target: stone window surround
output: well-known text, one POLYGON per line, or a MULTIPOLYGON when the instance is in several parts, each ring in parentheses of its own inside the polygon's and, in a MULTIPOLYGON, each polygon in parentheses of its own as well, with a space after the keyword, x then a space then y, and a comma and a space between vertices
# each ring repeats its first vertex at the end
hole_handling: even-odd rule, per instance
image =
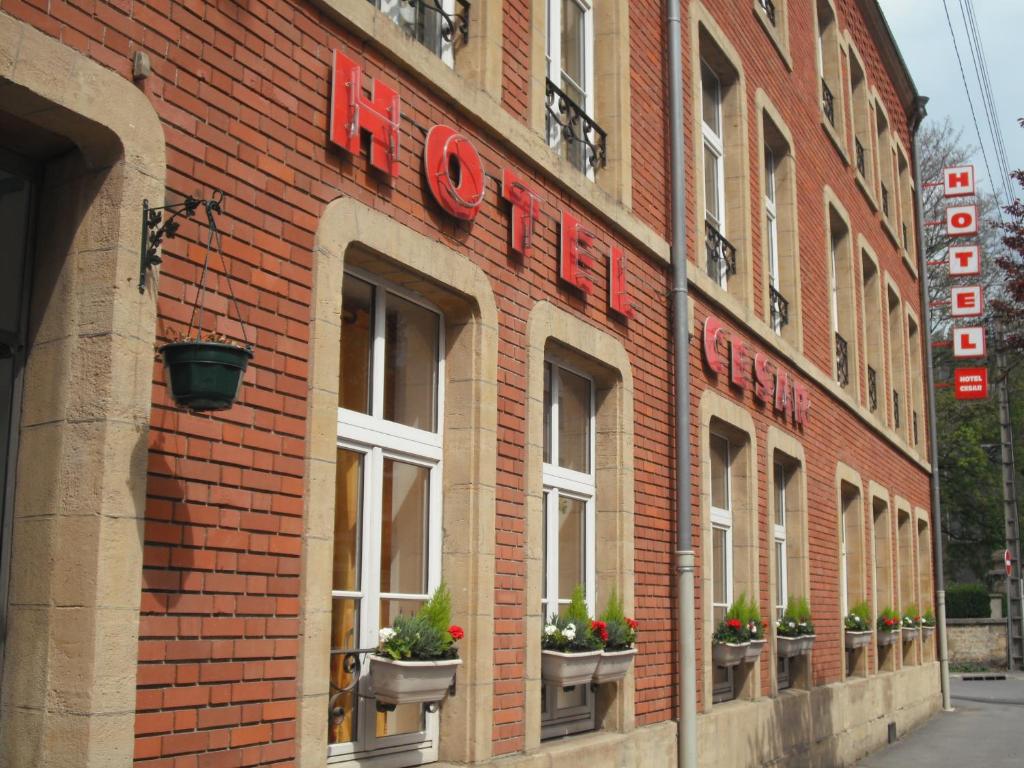
MULTIPOLYGON (((750 211, 750 179, 746 83, 741 57, 705 6, 697 0, 690 7, 690 36, 691 72, 699 73, 702 59, 716 71, 722 84, 721 112, 725 161, 725 236, 736 249, 736 274, 730 277, 728 291, 716 285, 713 280, 699 280, 701 287, 711 286, 712 297, 717 300, 732 295, 745 308, 753 305, 752 229, 750 211), (733 79, 727 78, 726 68, 732 70, 733 79)), ((694 160, 694 179, 704 179, 702 116, 699 106, 702 102, 700 77, 691 77, 691 102, 694 106, 691 118, 694 160)), ((695 271, 706 275, 704 237, 705 192, 703 183, 694 184, 693 207, 696 216, 694 257, 698 267, 695 271)))
POLYGON ((890 425, 898 442, 907 445, 908 404, 906 376, 907 368, 906 362, 907 336, 902 308, 904 304, 901 298, 899 288, 892 276, 887 272, 884 277, 883 301, 883 311, 886 319, 885 328, 888 356, 889 375, 885 378, 888 383, 885 395, 890 407, 890 425), (892 392, 895 388, 900 394, 900 426, 896 428, 893 410, 892 392), (895 331, 898 335, 899 349, 893 349, 894 332, 891 326, 894 314, 901 327, 895 331), (895 298, 896 308, 891 307, 895 298))
MULTIPOLYGON (((595 101, 592 117, 607 134, 607 165, 596 170, 593 183, 629 210, 632 206, 632 149, 629 4, 615 0, 590 0, 593 19, 593 93, 595 101)), ((530 0, 531 37, 530 50, 529 128, 546 142, 546 86, 547 0, 530 0)), ((550 148, 547 165, 556 167, 579 183, 580 171, 550 148)))
MULTIPOLYGON (((803 444, 791 434, 775 426, 769 426, 765 440, 765 475, 772 482, 775 461, 781 461, 786 470, 786 538, 788 595, 811 598, 807 495, 806 462, 803 444)), ((791 688, 811 688, 811 671, 810 656, 792 662, 790 674, 791 688)), ((776 571, 774 537, 770 535, 768 551, 768 595, 775 595, 775 577, 776 571)), ((778 694, 777 665, 771 662, 769 668, 769 691, 778 694)), ((768 495, 768 510, 769 532, 775 521, 775 494, 771 491, 768 495)), ((771 628, 772 638, 771 658, 774 658, 775 636, 774 627, 775 617, 773 612, 762 615, 771 617, 765 623, 771 628)))
POLYGON ((895 163, 895 154, 896 140, 891 120, 876 87, 872 86, 872 101, 875 118, 874 131, 876 135, 877 150, 876 155, 876 188, 878 196, 878 210, 882 228, 897 249, 901 247, 896 232, 898 197, 895 163), (887 216, 882 207, 882 199, 881 188, 884 183, 887 187, 889 196, 889 212, 887 216))
MULTIPOLYGON (((897 605, 898 589, 895 568, 895 510, 889 490, 873 480, 868 483, 869 519, 871 524, 870 555, 872 582, 871 599, 873 627, 882 608, 890 607, 897 611, 901 610, 897 605), (882 573, 885 580, 885 594, 879 599, 879 566, 880 558, 885 558, 882 573), (875 522, 875 510, 879 508, 884 528, 881 532, 875 522), (878 552, 880 541, 886 551, 878 552)), ((899 651, 886 653, 876 648, 876 668, 877 672, 894 671, 899 667, 898 661, 899 651)))
MULTIPOLYGON (((766 143, 764 119, 768 118, 786 146, 786 153, 775 157, 780 169, 776 170, 776 196, 779 264, 781 291, 789 303, 788 323, 782 330, 781 336, 799 351, 803 351, 803 320, 801 308, 802 285, 800 259, 796 172, 796 157, 792 135, 777 109, 763 90, 759 88, 755 94, 755 107, 761 117, 758 127, 758 156, 763 158, 766 143)), ((769 269, 766 238, 762 236, 762 304, 766 321, 770 324, 769 269)), ((762 226, 766 219, 765 202, 765 176, 762 165, 760 188, 760 221, 762 226)))
MULTIPOLYGON (((880 427, 887 428, 884 405, 888 400, 886 394, 886 374, 884 334, 882 315, 883 299, 882 291, 883 279, 877 257, 862 233, 857 235, 857 251, 860 257, 860 276, 862 311, 860 319, 861 331, 864 341, 864 355, 865 367, 869 366, 876 371, 876 393, 878 400, 878 407, 875 412, 870 414, 880 427), (865 264, 870 264, 874 270, 874 296, 869 297, 868 292, 871 286, 865 284, 863 276, 865 264)), ((870 412, 867 375, 865 368, 865 383, 862 404, 870 412)))
POLYGON ((815 46, 819 46, 821 40, 818 4, 823 3, 828 7, 832 20, 826 31, 825 40, 826 49, 821 51, 821 61, 825 71, 823 72, 816 66, 815 70, 819 79, 816 85, 817 100, 819 107, 821 125, 831 140, 844 163, 849 164, 850 158, 846 143, 846 105, 844 96, 847 90, 842 75, 842 60, 844 52, 844 36, 839 31, 839 18, 833 0, 816 0, 812 5, 814 17, 815 46), (831 123, 825 115, 821 85, 822 78, 828 83, 834 99, 835 126, 831 123))
POLYGON ((925 380, 923 376, 924 363, 921 352, 923 332, 918 316, 908 304, 904 304, 905 314, 904 319, 907 335, 905 341, 909 387, 907 416, 908 420, 908 442, 910 449, 926 460, 928 456, 927 450, 928 438, 927 420, 924 412, 925 406, 924 394, 925 380), (915 410, 918 417, 918 427, 919 443, 914 445, 912 417, 915 410), (917 340, 915 345, 914 340, 915 335, 917 340), (911 333, 912 327, 915 332, 911 333))
MULTIPOLYGON (((604 601, 612 588, 617 589, 627 615, 634 613, 634 522, 633 380, 631 362, 621 342, 610 334, 544 300, 533 306, 527 321, 527 404, 526 467, 526 540, 524 749, 527 753, 546 748, 541 742, 541 638, 544 619, 540 611, 543 579, 543 497, 544 361, 551 357, 592 377, 595 386, 596 556, 597 613, 604 609, 604 601)), ((627 732, 634 730, 634 669, 619 684, 599 686, 596 703, 597 725, 602 731, 627 732)), ((549 743, 556 749, 559 741, 549 743)))
MULTIPOLYGON (((921 507, 915 507, 913 516, 915 527, 917 558, 917 584, 920 602, 919 606, 922 612, 930 609, 934 611, 933 555, 930 518, 927 510, 921 507)), ((922 640, 921 663, 933 662, 936 657, 934 640, 926 642, 922 640)))
POLYGON ((137 292, 140 200, 159 205, 164 193, 165 149, 161 121, 145 96, 128 81, 31 26, 0 12, 0 98, 4 111, 69 139, 78 149, 52 163, 44 191, 51 196, 38 224, 33 291, 45 290, 51 300, 30 309, 33 341, 26 367, 17 478, 32 474, 32 482, 16 483, 9 600, 10 634, 7 639, 0 723, 0 764, 48 766, 70 764, 95 768, 130 762, 134 747, 134 723, 149 414, 151 407, 156 300, 152 287, 144 296, 137 292), (67 482, 68 477, 89 478, 89 482, 67 482), (74 383, 89 379, 88 389, 74 383))
MULTIPOLYGON (((846 231, 842 238, 836 256, 839 319, 834 318, 830 330, 838 326, 838 332, 847 340, 849 381, 848 390, 854 400, 860 402, 859 391, 859 375, 860 371, 859 344, 857 336, 858 316, 855 285, 857 281, 854 271, 855 260, 853 253, 855 239, 849 214, 829 185, 825 185, 823 193, 825 218, 825 263, 828 279, 827 290, 831 291, 832 267, 831 253, 833 234, 833 214, 840 220, 846 231)), ((830 336, 828 341, 832 363, 832 372, 835 377, 837 359, 835 339, 830 336)), ((832 303, 829 297, 830 317, 832 310, 832 303)))
MULTIPOLYGON (((869 604, 867 572, 865 509, 863 501, 863 486, 860 474, 850 466, 838 461, 836 468, 835 484, 837 519, 837 545, 841 546, 843 534, 842 528, 845 518, 846 562, 845 575, 840 569, 839 578, 839 593, 841 597, 844 587, 841 580, 845 577, 847 584, 847 613, 858 601, 867 600, 869 604), (855 495, 855 500, 847 506, 843 501, 851 496, 851 490, 855 495), (842 513, 846 506, 846 516, 842 513)), ((870 668, 870 650, 857 652, 857 676, 867 676, 870 668)), ((844 615, 840 609, 839 624, 840 638, 844 636, 844 615)), ((849 677, 845 662, 841 666, 841 681, 849 677)))
POLYGON ((872 89, 868 81, 864 61, 848 29, 843 37, 848 57, 849 77, 846 85, 851 106, 852 120, 851 157, 857 183, 873 211, 877 211, 879 206, 875 189, 875 175, 876 139, 873 127, 874 114, 872 108, 872 89), (863 176, 856 167, 856 148, 852 138, 860 139, 865 153, 865 172, 863 176), (862 78, 860 88, 854 88, 853 71, 854 63, 860 71, 862 78))
POLYGON ((762 0, 753 0, 753 12, 769 37, 787 70, 793 71, 793 63, 789 43, 788 0, 774 0, 776 21, 774 25, 769 21, 767 13, 762 5, 762 0))
POLYGON ((350 198, 339 198, 325 208, 317 230, 314 264, 307 423, 308 427, 303 552, 297 756, 300 764, 321 765, 327 758, 327 712, 330 627, 330 575, 332 570, 337 408, 340 364, 341 286, 345 266, 354 264, 426 297, 443 311, 445 324, 445 402, 442 571, 452 593, 454 613, 467 632, 461 648, 459 693, 442 707, 439 759, 471 763, 491 756, 493 678, 493 615, 497 365, 497 312, 488 278, 469 259, 350 198))
MULTIPOLYGON (((761 600, 759 553, 760 541, 757 504, 757 435, 752 415, 743 405, 709 388, 702 393, 699 406, 699 461, 701 468, 699 562, 701 595, 712 595, 711 540, 711 476, 710 461, 700 459, 707 452, 711 433, 721 434, 729 440, 731 451, 731 486, 733 573, 733 600, 743 591, 760 606, 761 600)), ((702 662, 699 682, 703 713, 712 712, 713 691, 712 634, 715 628, 711 600, 704 599, 698 641, 702 662)), ((740 665, 735 674, 735 700, 754 699, 760 696, 761 665, 767 655, 763 652, 761 657, 754 665, 740 665)))
MULTIPOLYGON (((920 611, 920 602, 917 592, 917 564, 915 559, 916 541, 916 534, 910 502, 897 494, 894 498, 894 507, 896 511, 896 532, 895 547, 897 558, 897 576, 894 580, 897 586, 898 594, 896 609, 902 616, 907 607, 915 603, 920 611)), ((902 666, 908 666, 920 663, 919 649, 921 644, 918 639, 909 648, 907 644, 902 644, 902 666)))
POLYGON ((898 249, 905 265, 913 277, 917 278, 916 252, 917 244, 916 205, 916 191, 909 159, 910 155, 899 136, 894 135, 897 159, 897 181, 899 205, 899 215, 901 223, 907 225, 908 245, 904 246, 902 232, 898 232, 898 249))

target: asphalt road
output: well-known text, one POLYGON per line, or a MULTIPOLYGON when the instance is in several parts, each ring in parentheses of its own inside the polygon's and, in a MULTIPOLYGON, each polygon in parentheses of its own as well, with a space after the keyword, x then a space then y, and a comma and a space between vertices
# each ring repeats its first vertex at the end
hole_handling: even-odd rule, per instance
POLYGON ((906 768, 913 765, 964 768, 1021 768, 1024 764, 1024 674, 1007 674, 1007 679, 1002 681, 972 681, 956 676, 951 680, 952 703, 955 711, 951 713, 940 712, 926 723, 895 744, 857 763, 858 768, 906 768))

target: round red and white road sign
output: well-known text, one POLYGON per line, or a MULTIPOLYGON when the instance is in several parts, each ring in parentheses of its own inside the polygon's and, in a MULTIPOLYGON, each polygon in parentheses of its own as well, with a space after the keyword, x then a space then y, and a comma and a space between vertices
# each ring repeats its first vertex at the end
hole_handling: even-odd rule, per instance
POLYGON ((1011 552, 1008 548, 1004 552, 1004 560, 1006 572, 1008 576, 1012 575, 1012 563, 1011 552))

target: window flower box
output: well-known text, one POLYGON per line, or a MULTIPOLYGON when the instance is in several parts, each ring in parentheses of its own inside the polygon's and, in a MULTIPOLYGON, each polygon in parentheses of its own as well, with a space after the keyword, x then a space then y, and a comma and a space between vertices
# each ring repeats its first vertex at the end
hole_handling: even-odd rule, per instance
POLYGON ((803 636, 790 637, 780 636, 776 636, 776 653, 779 658, 792 658, 805 655, 810 651, 816 638, 816 635, 805 635, 803 636))
POLYGON ((877 644, 881 647, 895 644, 900 641, 901 631, 898 629, 894 631, 879 631, 877 635, 877 644))
POLYGON ((600 684, 618 681, 627 674, 636 656, 637 650, 634 648, 620 651, 602 651, 596 669, 593 675, 593 683, 600 684))
POLYGON ((921 627, 921 636, 922 642, 926 642, 930 640, 934 633, 936 627, 932 626, 925 625, 921 627))
POLYGON ((542 650, 542 677, 545 682, 565 688, 588 683, 592 680, 603 652, 599 650, 582 652, 563 652, 551 650, 542 650))
POLYGON ((755 663, 758 659, 767 641, 766 639, 762 639, 758 640, 751 640, 745 654, 744 663, 755 663))
POLYGON ((750 641, 741 643, 714 643, 712 647, 714 665, 722 667, 734 667, 744 662, 750 645, 750 641))
POLYGON ((920 630, 916 627, 911 628, 905 627, 901 630, 902 638, 902 642, 906 644, 912 642, 917 639, 920 630))
POLYGON ((443 700, 452 684, 458 666, 463 662, 460 658, 432 661, 399 661, 374 654, 370 656, 370 677, 373 694, 379 703, 394 705, 410 703, 431 703, 443 700))
POLYGON ((846 650, 853 650, 867 646, 870 644, 873 633, 869 630, 859 631, 845 630, 844 642, 846 650))

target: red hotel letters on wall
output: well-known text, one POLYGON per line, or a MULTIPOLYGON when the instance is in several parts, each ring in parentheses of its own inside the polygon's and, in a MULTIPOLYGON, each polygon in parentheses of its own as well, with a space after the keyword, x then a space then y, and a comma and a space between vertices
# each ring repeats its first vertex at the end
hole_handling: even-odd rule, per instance
MULTIPOLYGON (((370 134, 370 162, 373 167, 392 177, 399 175, 400 100, 395 90, 375 79, 369 99, 363 92, 362 66, 339 51, 334 51, 328 132, 331 142, 356 155, 361 152, 361 132, 370 134)), ((469 139, 449 126, 435 125, 427 133, 424 150, 424 171, 429 190, 442 209, 459 220, 472 221, 478 213, 485 194, 486 174, 476 148, 469 139)), ((586 296, 593 292, 592 269, 595 263, 595 236, 573 212, 562 210, 560 217, 559 278, 586 296)), ((539 218, 542 202, 519 173, 506 168, 502 174, 501 196, 511 204, 510 227, 510 249, 525 259, 531 254, 535 224, 539 218)), ((636 314, 629 296, 625 254, 618 245, 610 242, 608 260, 608 308, 623 320, 636 314)))
POLYGON ((716 373, 727 376, 731 384, 745 390, 752 386, 756 399, 771 405, 777 413, 783 414, 787 420, 792 419, 795 425, 802 426, 807 422, 810 409, 810 391, 763 352, 757 352, 743 339, 727 332, 721 320, 714 316, 707 316, 703 330, 703 351, 708 367, 716 373))

